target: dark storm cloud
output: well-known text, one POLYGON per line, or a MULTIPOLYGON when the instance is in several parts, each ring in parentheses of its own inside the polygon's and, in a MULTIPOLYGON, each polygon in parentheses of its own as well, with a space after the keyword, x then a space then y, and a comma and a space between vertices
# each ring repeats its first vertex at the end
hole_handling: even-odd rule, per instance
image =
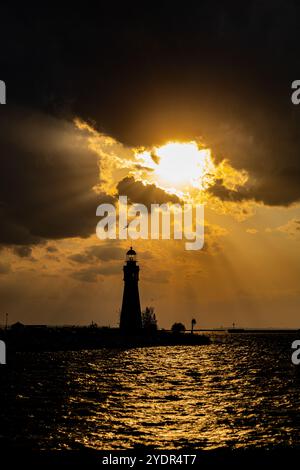
POLYGON ((214 185, 209 188, 208 192, 224 201, 239 202, 249 200, 253 200, 273 206, 287 206, 300 199, 298 185, 300 181, 300 170, 295 169, 293 170, 285 170, 276 173, 272 172, 264 178, 260 177, 259 179, 253 178, 253 182, 250 182, 243 187, 239 185, 235 190, 231 190, 225 187, 222 180, 216 181, 214 185))
MULTIPOLYGON (((200 135, 213 150, 217 159, 229 158, 234 166, 248 170, 252 183, 251 189, 246 195, 269 204, 289 204, 300 199, 300 165, 299 161, 300 141, 300 107, 291 105, 291 81, 300 78, 299 33, 300 4, 294 1, 276 1, 222 2, 203 1, 188 5, 164 2, 144 5, 127 4, 115 6, 101 3, 98 9, 60 7, 56 9, 51 5, 7 7, 2 7, 0 37, 1 43, 6 45, 1 52, 1 70, 8 89, 8 102, 37 108, 54 114, 69 117, 76 115, 93 122, 95 126, 124 143, 135 145, 147 145, 158 144, 168 139, 192 139, 200 135)), ((28 243, 36 241, 36 234, 11 220, 6 227, 8 234, 13 231, 17 240, 27 239, 28 243)))
POLYGON ((149 184, 145 185, 139 181, 135 181, 133 177, 126 177, 119 182, 117 186, 118 194, 122 196, 127 196, 131 203, 140 203, 145 205, 148 207, 152 204, 156 203, 161 204, 169 202, 175 203, 179 203, 180 201, 178 197, 167 193, 153 184, 149 184))
POLYGON ((87 144, 80 133, 73 125, 62 120, 39 113, 26 111, 4 111, 2 106, 0 110, 0 140, 1 144, 0 171, 0 243, 10 245, 22 245, 14 250, 20 256, 29 256, 30 248, 23 246, 42 242, 46 239, 54 239, 77 236, 86 237, 94 232, 97 221, 95 213, 98 204, 111 199, 95 193, 92 189, 98 182, 99 172, 96 155, 87 148, 87 144))

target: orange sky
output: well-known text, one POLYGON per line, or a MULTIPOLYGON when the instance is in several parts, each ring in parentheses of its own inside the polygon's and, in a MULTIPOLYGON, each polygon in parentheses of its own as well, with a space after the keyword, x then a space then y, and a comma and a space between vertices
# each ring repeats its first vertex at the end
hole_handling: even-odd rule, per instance
MULTIPOLYGON (((150 148, 131 148, 108 136, 101 135, 83 122, 77 121, 66 133, 63 145, 68 146, 68 138, 93 154, 99 168, 98 183, 90 190, 98 194, 104 192, 113 198, 116 194, 119 182, 127 178, 132 178, 136 201, 141 203, 138 183, 158 186, 160 190, 178 196, 182 201, 205 202, 205 247, 199 251, 185 251, 184 241, 164 240, 138 240, 133 242, 140 264, 140 293, 142 307, 153 304, 157 314, 159 326, 169 328, 174 321, 182 321, 188 327, 192 318, 196 318, 198 327, 209 328, 235 324, 242 327, 299 327, 300 290, 299 286, 300 264, 300 204, 285 206, 271 206, 251 198, 239 200, 238 192, 251 187, 251 175, 241 167, 236 168, 229 154, 220 159, 210 151, 210 143, 195 139, 181 144, 172 142, 167 145, 150 148), (210 191, 221 179, 223 190, 234 196, 225 200, 210 191)), ((100 241, 93 232, 83 237, 57 238, 30 246, 30 252, 18 252, 7 247, 2 248, 0 266, 2 323, 7 311, 10 323, 17 321, 42 324, 85 324, 93 321, 101 325, 117 326, 123 286, 122 269, 125 253, 132 242, 115 240, 100 241)), ((76 204, 76 200, 61 200, 58 204, 76 204)), ((81 166, 80 156, 74 164, 81 166)), ((82 169, 86 163, 82 155, 82 169)), ((151 197, 144 194, 150 204, 151 197)))

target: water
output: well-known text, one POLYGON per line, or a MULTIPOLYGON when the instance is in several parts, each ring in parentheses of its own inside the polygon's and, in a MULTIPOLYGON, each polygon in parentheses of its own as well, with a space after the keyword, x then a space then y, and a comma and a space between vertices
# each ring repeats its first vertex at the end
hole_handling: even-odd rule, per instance
POLYGON ((152 445, 158 448, 177 449, 187 446, 199 449, 214 449, 220 447, 271 447, 283 445, 295 446, 300 445, 300 368, 291 364, 291 342, 296 338, 292 335, 236 335, 217 336, 212 345, 192 347, 188 346, 71 352, 31 353, 18 353, 12 364, 1 373, 1 395, 0 420, 2 424, 2 436, 10 443, 32 449, 78 449, 85 447, 96 449, 124 449, 152 445))

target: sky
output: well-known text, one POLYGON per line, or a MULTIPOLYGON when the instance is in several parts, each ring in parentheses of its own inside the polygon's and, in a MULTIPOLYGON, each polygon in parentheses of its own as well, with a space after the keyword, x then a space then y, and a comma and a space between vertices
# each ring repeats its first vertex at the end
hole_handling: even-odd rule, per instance
POLYGON ((202 203, 205 207, 205 242, 202 251, 186 251, 183 240, 133 240, 140 266, 140 293, 142 307, 154 306, 160 327, 168 328, 177 320, 188 326, 194 317, 200 329, 236 325, 242 327, 299 327, 300 290, 299 286, 300 264, 300 107, 291 102, 291 83, 300 77, 300 61, 298 47, 300 6, 296 1, 271 1, 250 1, 242 5, 204 1, 189 6, 166 1, 156 5, 100 3, 98 7, 78 6, 57 8, 51 3, 40 6, 2 6, 0 78, 6 82, 7 104, 0 106, 0 324, 8 312, 10 323, 59 324, 81 324, 118 325, 123 285, 122 268, 130 240, 99 240, 96 235, 97 205, 104 203, 117 204, 119 195, 126 195, 131 203, 202 203))

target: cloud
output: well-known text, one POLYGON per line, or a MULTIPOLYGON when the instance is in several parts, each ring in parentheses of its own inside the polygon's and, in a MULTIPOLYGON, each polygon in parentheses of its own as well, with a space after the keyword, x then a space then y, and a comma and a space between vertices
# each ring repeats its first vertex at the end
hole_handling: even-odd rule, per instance
POLYGON ((246 198, 245 194, 245 190, 243 187, 239 186, 235 189, 234 190, 226 188, 225 186, 222 179, 218 179, 213 185, 209 187, 208 192, 222 200, 234 202, 239 202, 246 198))
MULTIPOLYGON (((299 126, 300 122, 300 109, 290 103, 291 81, 297 77, 299 60, 297 45, 300 5, 275 0, 272 10, 266 2, 249 2, 242 13, 222 5, 216 11, 214 3, 206 1, 185 10, 173 5, 171 21, 169 8, 165 6, 158 11, 154 6, 138 12, 123 8, 116 13, 114 8, 101 7, 102 25, 95 13, 82 23, 80 9, 65 10, 54 20, 52 11, 37 11, 23 23, 8 6, 5 13, 8 20, 1 28, 0 37, 3 43, 8 36, 13 38, 2 53, 9 72, 10 87, 14 92, 10 99, 26 107, 34 106, 55 116, 79 117, 94 124, 99 132, 107 134, 120 144, 130 147, 159 145, 169 140, 187 141, 201 137, 219 162, 226 157, 231 165, 248 171, 251 184, 247 191, 226 191, 219 185, 213 189, 221 200, 231 199, 237 202, 252 199, 270 205, 288 205, 300 200, 299 126), (27 73, 19 87, 19 72, 25 65, 27 73), (33 35, 39 25, 39 42, 33 35)), ((78 233, 83 236, 90 232, 95 195, 90 191, 96 182, 97 167, 89 171, 96 163, 91 160, 91 152, 81 147, 84 164, 81 185, 75 170, 58 165, 58 174, 68 175, 63 201, 75 198, 82 224, 73 216, 67 231, 62 219, 68 219, 68 208, 53 201, 57 219, 49 236, 56 237, 78 233)), ((32 217, 25 211, 24 216, 32 220, 25 222, 17 207, 1 197, 0 215, 6 220, 1 239, 16 243, 36 243, 48 234, 50 225, 45 230, 46 219, 40 216, 37 198, 37 208, 25 199, 25 208, 30 205, 32 217)), ((48 151, 43 144, 45 133, 43 129, 45 119, 37 117, 32 123, 31 142, 35 141, 36 160, 41 153, 41 160, 49 171, 49 185, 51 178, 51 164, 45 164, 45 153, 53 160, 53 150, 60 145, 64 132, 52 121, 48 151)), ((22 148, 24 165, 18 164, 14 178, 7 179, 17 193, 18 172, 26 175, 28 168, 33 164, 33 177, 27 179, 32 194, 33 178, 39 187, 40 174, 26 152, 32 153, 15 123, 11 122, 14 134, 22 137, 11 142, 12 168, 15 161, 14 153, 22 148)), ((3 126, 4 109, 1 109, 1 143, 7 141, 8 124, 3 126)), ((68 132, 65 124, 64 129, 78 150, 81 145, 74 130, 68 132)), ((51 189, 63 190, 58 177, 51 189)), ((112 182, 102 175, 104 187, 112 182)), ((21 184, 22 195, 29 188, 21 184)), ((6 121, 11 121, 5 108, 6 121)), ((47 207, 47 215, 54 221, 47 207)), ((104 161, 110 165, 110 158, 104 161)))
POLYGON ((97 282, 99 277, 105 276, 109 276, 117 274, 121 275, 122 269, 119 264, 112 264, 96 266, 91 266, 71 273, 71 277, 76 280, 83 282, 97 282))
POLYGON ((97 194, 93 188, 97 185, 99 172, 96 154, 88 147, 86 139, 71 123, 36 112, 17 109, 4 113, 0 112, 0 135, 1 147, 0 170, 0 243, 7 245, 22 245, 16 252, 23 257, 27 251, 23 246, 40 243, 47 239, 56 239, 70 237, 87 237, 95 231, 97 221, 96 208, 103 201, 111 202, 112 198, 102 194, 97 194))
POLYGON ((266 231, 269 232, 277 232, 285 234, 293 238, 300 235, 300 220, 295 218, 291 219, 287 223, 282 225, 275 228, 267 228, 266 231))
POLYGON ((0 275, 4 275, 10 273, 11 271, 11 267, 9 263, 1 262, 0 263, 0 275))
POLYGON ((46 250, 50 253, 54 253, 58 251, 58 250, 54 245, 50 245, 46 247, 46 250))
POLYGON ((94 262, 98 260, 103 261, 118 260, 122 260, 124 257, 124 249, 119 246, 105 245, 104 246, 98 245, 93 245, 88 248, 82 252, 71 255, 69 257, 70 260, 80 264, 89 263, 94 262))
POLYGON ((87 269, 83 270, 77 271, 71 274, 71 277, 76 280, 81 282, 85 282, 90 283, 97 282, 98 272, 97 274, 94 270, 87 269))
POLYGON ((143 275, 143 279, 151 283, 156 283, 160 284, 165 283, 169 283, 171 275, 171 272, 167 270, 163 270, 163 269, 155 273, 155 276, 154 276, 150 273, 146 271, 147 272, 143 275))
POLYGON ((18 256, 22 258, 31 257, 32 253, 32 248, 29 246, 23 245, 25 246, 19 245, 21 246, 17 246, 13 247, 13 252, 18 256))
MULTIPOLYGON (((122 275, 122 264, 125 259, 126 248, 117 245, 106 244, 108 245, 92 245, 81 252, 70 255, 68 259, 75 264, 76 264, 82 268, 74 271, 69 275, 73 278, 79 281, 86 282, 96 282, 104 276, 111 276, 117 274, 120 276, 122 275)), ((138 253, 138 259, 142 261, 152 259, 154 255, 148 250, 140 250, 138 253)), ((164 272, 156 278, 165 282, 165 272, 164 272)), ((154 282, 160 282, 157 280, 151 280, 154 282)))
POLYGON ((139 181, 135 181, 134 177, 126 177, 120 181, 117 186, 118 194, 122 196, 127 196, 131 203, 140 203, 145 205, 148 207, 152 204, 156 203, 159 204, 168 203, 166 202, 176 203, 180 202, 179 198, 175 195, 166 193, 165 191, 159 188, 154 184, 144 184, 139 181))

